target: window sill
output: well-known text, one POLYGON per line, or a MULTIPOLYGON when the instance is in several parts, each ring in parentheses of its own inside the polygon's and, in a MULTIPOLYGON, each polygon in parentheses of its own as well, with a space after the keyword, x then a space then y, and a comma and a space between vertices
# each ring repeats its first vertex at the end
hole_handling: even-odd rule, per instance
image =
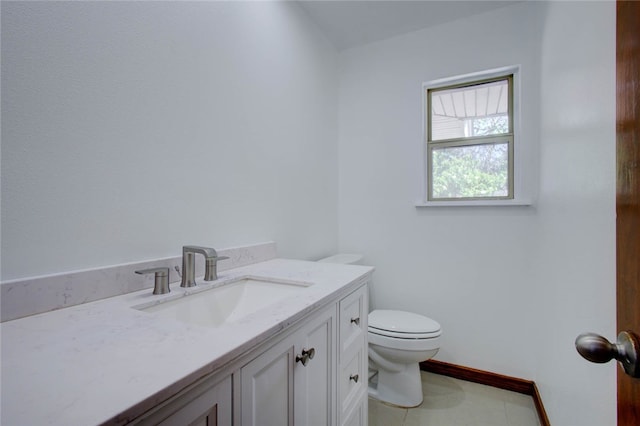
POLYGON ((529 199, 512 199, 510 200, 475 200, 453 201, 423 201, 415 204, 415 208, 434 207, 490 207, 501 206, 499 207, 508 206, 533 206, 533 201, 529 199))

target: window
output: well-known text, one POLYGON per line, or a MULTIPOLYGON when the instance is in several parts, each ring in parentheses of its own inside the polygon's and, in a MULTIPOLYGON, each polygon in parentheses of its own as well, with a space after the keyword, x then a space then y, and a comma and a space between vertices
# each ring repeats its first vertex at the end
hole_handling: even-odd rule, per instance
POLYGON ((514 200, 514 68, 498 73, 475 74, 472 78, 460 78, 425 84, 425 128, 427 173, 426 178, 426 203, 494 200, 514 200))

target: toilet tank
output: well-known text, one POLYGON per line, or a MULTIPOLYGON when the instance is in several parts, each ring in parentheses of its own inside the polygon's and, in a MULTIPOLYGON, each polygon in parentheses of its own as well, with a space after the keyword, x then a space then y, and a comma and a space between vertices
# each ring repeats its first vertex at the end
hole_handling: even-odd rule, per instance
POLYGON ((318 260, 318 262, 330 263, 349 264, 359 264, 363 257, 363 255, 359 254, 353 254, 341 253, 335 255, 318 260))

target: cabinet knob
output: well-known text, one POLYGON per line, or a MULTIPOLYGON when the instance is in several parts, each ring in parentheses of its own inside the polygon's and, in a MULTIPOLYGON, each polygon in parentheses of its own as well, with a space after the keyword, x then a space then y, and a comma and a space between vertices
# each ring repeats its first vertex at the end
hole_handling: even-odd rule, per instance
POLYGON ((315 355, 315 348, 312 348, 308 350, 303 349, 302 354, 303 356, 307 354, 309 359, 313 359, 315 355))
POLYGON ((305 355, 304 356, 296 355, 296 357, 295 361, 297 362, 301 362, 303 366, 305 366, 307 365, 309 361, 309 357, 305 355))
POLYGON ((360 321, 360 318, 358 317, 354 318, 351 318, 350 322, 354 324, 359 325, 360 321))
POLYGON ((359 379, 359 375, 357 374, 352 374, 349 379, 355 382, 356 383, 357 383, 359 379))
POLYGON ((308 364, 309 360, 314 358, 315 354, 315 349, 313 348, 309 348, 311 349, 303 349, 300 355, 296 355, 296 357, 295 361, 297 362, 301 362, 304 367, 308 364))

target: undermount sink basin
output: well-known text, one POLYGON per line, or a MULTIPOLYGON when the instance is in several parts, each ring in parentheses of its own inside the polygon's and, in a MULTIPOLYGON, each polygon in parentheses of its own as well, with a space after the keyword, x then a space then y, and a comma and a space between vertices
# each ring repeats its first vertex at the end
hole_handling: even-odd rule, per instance
POLYGON ((214 288, 205 290, 149 306, 139 306, 134 308, 142 311, 192 324, 215 327, 235 322, 257 311, 302 291, 310 286, 310 283, 295 283, 257 278, 244 278, 214 288))

